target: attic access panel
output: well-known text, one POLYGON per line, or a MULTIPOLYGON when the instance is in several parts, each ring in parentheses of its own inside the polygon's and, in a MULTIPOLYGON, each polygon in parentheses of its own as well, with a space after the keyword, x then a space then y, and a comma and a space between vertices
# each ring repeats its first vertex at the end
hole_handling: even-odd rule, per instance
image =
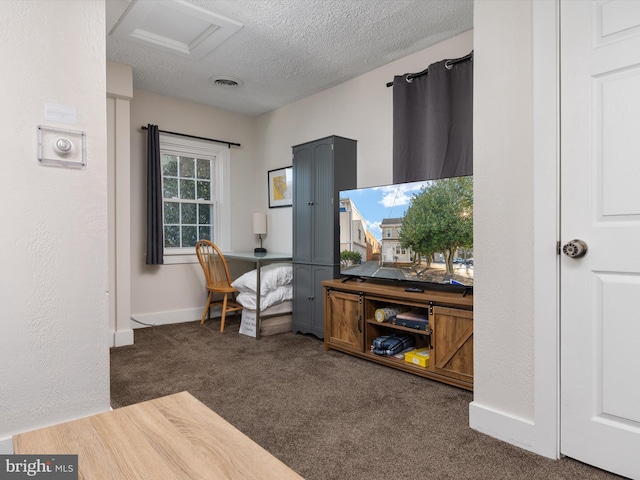
POLYGON ((240 23, 198 6, 179 0, 162 1, 154 0, 134 0, 121 17, 110 33, 114 36, 156 48, 199 61, 243 27, 240 23))

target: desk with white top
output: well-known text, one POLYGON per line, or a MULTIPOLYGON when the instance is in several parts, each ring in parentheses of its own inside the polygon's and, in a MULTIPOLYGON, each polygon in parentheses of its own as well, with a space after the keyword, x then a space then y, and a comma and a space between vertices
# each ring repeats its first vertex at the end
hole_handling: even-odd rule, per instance
POLYGON ((14 454, 78 454, 79 478, 107 480, 196 479, 205 480, 228 479, 303 479, 298 474, 242 433, 187 392, 182 392, 107 412, 13 436, 14 454))

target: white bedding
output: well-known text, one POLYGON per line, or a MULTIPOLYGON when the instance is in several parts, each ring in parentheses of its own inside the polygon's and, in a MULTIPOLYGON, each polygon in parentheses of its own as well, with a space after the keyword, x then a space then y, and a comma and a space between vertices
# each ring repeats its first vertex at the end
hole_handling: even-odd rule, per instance
MULTIPOLYGON (((265 294, 291 284, 293 277, 293 266, 289 263, 274 263, 261 267, 260 293, 264 296, 265 294)), ((256 293, 257 277, 257 271, 254 269, 244 274, 230 284, 242 293, 256 293)))
MULTIPOLYGON (((261 312, 270 307, 286 301, 292 300, 292 285, 288 285, 280 286, 260 296, 260 308, 261 312)), ((256 294, 253 292, 250 293, 242 292, 237 295, 236 300, 245 308, 252 310, 256 310, 256 294)))
MULTIPOLYGON (((288 300, 290 301, 285 301, 281 303, 273 305, 267 309, 261 307, 261 315, 264 316, 271 315, 288 314, 292 312, 292 301, 288 300)), ((247 311, 256 312, 246 308, 247 311)))

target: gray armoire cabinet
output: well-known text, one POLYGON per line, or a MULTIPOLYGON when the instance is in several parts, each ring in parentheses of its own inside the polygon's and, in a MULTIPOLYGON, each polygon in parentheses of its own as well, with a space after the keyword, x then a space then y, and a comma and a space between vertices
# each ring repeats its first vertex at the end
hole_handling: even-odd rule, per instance
POLYGON ((320 339, 324 338, 324 323, 322 289, 321 281, 339 277, 339 191, 356 188, 356 141, 338 136, 332 136, 293 147, 293 259, 294 269, 293 292, 293 319, 292 332, 312 333, 320 339))

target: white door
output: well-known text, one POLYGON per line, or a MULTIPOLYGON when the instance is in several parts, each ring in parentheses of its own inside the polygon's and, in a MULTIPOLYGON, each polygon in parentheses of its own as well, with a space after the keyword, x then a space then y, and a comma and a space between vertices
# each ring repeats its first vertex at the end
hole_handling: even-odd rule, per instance
POLYGON ((387 246, 386 251, 386 253, 383 260, 384 263, 394 263, 395 247, 390 245, 391 246, 387 246))
POLYGON ((561 257, 561 453, 581 461, 632 478, 640 479, 640 1, 579 1, 571 0, 561 2, 561 244, 580 238, 588 244, 588 252, 581 258, 561 257))

